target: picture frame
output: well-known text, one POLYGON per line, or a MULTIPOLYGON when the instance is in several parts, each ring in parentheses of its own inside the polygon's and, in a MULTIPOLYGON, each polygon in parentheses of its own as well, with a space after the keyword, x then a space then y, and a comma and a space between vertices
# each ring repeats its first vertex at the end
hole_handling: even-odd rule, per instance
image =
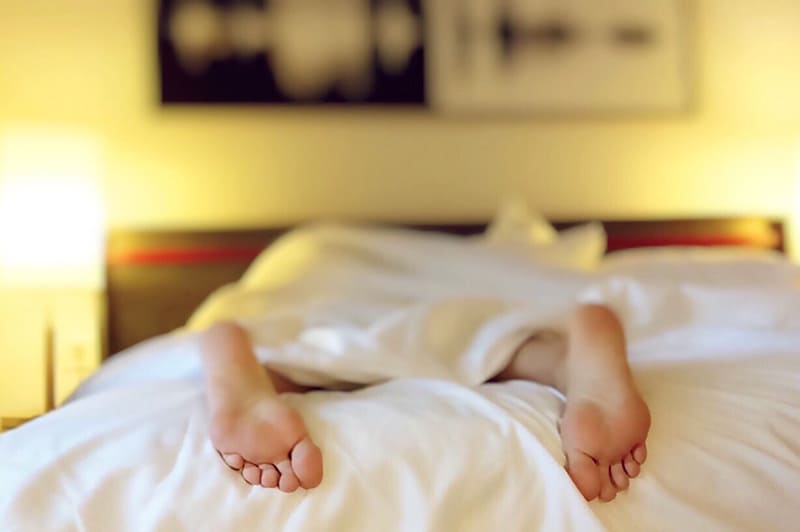
POLYGON ((158 10, 158 44, 161 103, 165 105, 196 104, 222 104, 418 108, 449 116, 504 116, 571 115, 679 112, 688 108, 691 97, 690 39, 687 0, 574 0, 556 2, 545 0, 312 0, 160 0, 158 10))

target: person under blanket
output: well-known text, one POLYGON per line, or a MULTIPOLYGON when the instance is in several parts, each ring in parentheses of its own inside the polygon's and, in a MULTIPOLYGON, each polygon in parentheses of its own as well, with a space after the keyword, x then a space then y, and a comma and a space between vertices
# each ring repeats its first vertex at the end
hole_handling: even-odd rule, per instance
MULTIPOLYGON (((636 388, 628 363, 623 328, 615 313, 603 305, 580 305, 571 313, 565 334, 546 329, 530 336, 514 353, 506 367, 490 380, 499 381, 523 379, 554 387, 566 396, 566 406, 560 424, 563 449, 567 459, 566 470, 581 493, 588 500, 612 501, 638 475, 647 455, 645 442, 650 426, 650 411, 636 388)), ((247 483, 288 492, 318 487, 323 475, 322 453, 308 435, 302 417, 277 395, 286 392, 300 393, 309 390, 260 365, 255 355, 247 332, 234 323, 217 323, 203 333, 202 352, 206 397, 210 415, 210 434, 212 442, 228 466, 240 472, 247 483)))

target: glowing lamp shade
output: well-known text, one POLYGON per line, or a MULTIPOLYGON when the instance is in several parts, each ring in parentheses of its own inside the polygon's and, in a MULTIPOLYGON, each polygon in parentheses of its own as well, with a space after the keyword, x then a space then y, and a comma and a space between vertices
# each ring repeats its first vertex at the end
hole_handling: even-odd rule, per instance
POLYGON ((77 285, 96 284, 99 277, 98 267, 102 262, 103 221, 98 195, 88 184, 50 182, 11 182, 0 185, 0 261, 5 285, 77 285))
POLYGON ((102 275, 104 232, 104 218, 100 194, 95 179, 95 168, 84 159, 81 164, 75 164, 74 146, 69 143, 55 142, 17 142, 6 153, 5 164, 0 179, 0 285, 16 287, 98 287, 102 285, 102 275), (59 152, 64 152, 70 155, 59 160, 59 152))
POLYGON ((800 143, 797 143, 797 150, 795 186, 791 208, 788 218, 787 251, 791 259, 796 263, 800 263, 800 143))

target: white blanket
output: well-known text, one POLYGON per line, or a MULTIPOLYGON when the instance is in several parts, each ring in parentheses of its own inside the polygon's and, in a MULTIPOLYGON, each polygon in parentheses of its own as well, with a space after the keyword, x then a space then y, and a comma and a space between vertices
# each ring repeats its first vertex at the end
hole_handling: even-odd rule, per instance
POLYGON ((642 283, 631 277, 604 277, 544 268, 517 254, 451 238, 335 228, 313 228, 287 237, 257 262, 243 281, 220 292, 198 311, 188 329, 152 341, 113 358, 65 407, 0 437, 0 530, 604 530, 794 530, 800 493, 800 290, 782 287, 642 283), (612 504, 585 503, 565 473, 556 423, 564 403, 557 392, 532 383, 479 384, 506 362, 517 342, 536 327, 559 326, 568 310, 579 300, 604 301, 620 312, 629 335, 631 363, 654 418, 644 474, 612 504), (260 358, 304 383, 332 385, 380 383, 355 392, 320 392, 286 397, 301 411, 325 458, 325 479, 319 489, 290 495, 248 486, 222 464, 211 446, 200 384, 196 330, 221 317, 238 320, 251 330, 260 358))

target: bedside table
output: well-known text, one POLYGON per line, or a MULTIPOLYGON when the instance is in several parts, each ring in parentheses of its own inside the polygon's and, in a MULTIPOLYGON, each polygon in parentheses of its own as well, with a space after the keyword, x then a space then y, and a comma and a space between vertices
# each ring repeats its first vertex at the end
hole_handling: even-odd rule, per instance
POLYGON ((35 418, 22 418, 0 417, 0 433, 8 431, 14 429, 35 418))
POLYGON ((53 391, 55 404, 59 405, 88 377, 101 365, 105 346, 105 292, 101 290, 71 290, 60 293, 58 302, 54 307, 52 318, 53 391))
POLYGON ((45 290, 0 290, 0 416, 3 420, 3 429, 14 426, 44 413, 62 403, 86 377, 99 367, 103 357, 105 312, 103 291, 87 289, 45 290))
POLYGON ((0 295, 0 417, 6 419, 27 419, 42 414, 46 409, 45 385, 46 375, 45 351, 46 346, 43 305, 39 295, 20 291, 1 290, 0 295))

